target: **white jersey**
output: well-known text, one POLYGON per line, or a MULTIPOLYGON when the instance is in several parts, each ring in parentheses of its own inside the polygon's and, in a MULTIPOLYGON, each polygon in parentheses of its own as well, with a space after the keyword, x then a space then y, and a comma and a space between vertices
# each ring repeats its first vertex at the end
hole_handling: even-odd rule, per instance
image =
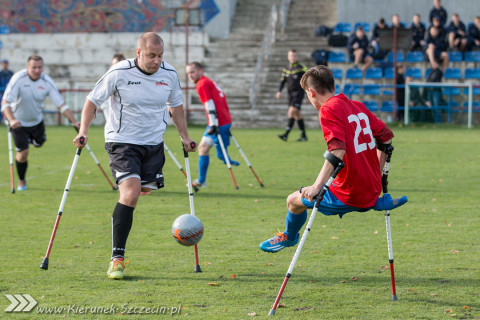
MULTIPOLYGON (((16 119, 19 120, 22 126, 32 127, 40 123, 43 119, 44 100, 48 95, 55 106, 59 107, 64 104, 64 100, 53 81, 49 76, 43 73, 41 74, 40 78, 34 81, 28 76, 26 68, 22 70, 17 72, 13 75, 6 88, 3 99, 8 101, 10 103, 12 111, 16 119)), ((1 110, 4 111, 5 107, 4 105, 1 110)))
POLYGON ((168 115, 168 108, 182 106, 182 94, 178 77, 174 68, 163 61, 157 72, 149 75, 138 68, 135 58, 121 61, 110 68, 107 72, 97 83, 86 98, 99 107, 113 95, 108 112, 108 117, 105 127, 105 141, 143 145, 157 145, 163 142, 163 135, 167 127, 168 115))

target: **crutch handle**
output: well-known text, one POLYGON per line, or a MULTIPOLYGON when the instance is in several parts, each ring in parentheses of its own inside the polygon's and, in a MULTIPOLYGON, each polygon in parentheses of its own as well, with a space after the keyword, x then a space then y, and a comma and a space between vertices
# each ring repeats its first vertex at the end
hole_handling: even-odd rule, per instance
POLYGON ((80 144, 82 144, 82 146, 85 142, 85 137, 81 136, 79 139, 80 144))

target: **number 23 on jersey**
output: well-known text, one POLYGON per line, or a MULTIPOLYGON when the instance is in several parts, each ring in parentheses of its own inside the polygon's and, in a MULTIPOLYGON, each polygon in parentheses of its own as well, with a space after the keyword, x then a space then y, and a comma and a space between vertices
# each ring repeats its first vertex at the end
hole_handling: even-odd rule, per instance
POLYGON ((349 123, 355 125, 354 145, 356 153, 359 153, 367 150, 367 146, 369 150, 375 148, 375 143, 373 135, 367 115, 364 113, 360 113, 356 114, 352 114, 348 116, 349 123), (365 136, 365 140, 371 140, 367 143, 368 142, 359 143, 360 135, 365 136))

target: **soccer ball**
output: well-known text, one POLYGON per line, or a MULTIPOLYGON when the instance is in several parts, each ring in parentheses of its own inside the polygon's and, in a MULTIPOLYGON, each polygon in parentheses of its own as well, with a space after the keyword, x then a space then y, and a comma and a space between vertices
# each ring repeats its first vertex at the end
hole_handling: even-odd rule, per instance
POLYGON ((191 246, 197 244, 201 239, 203 235, 204 228, 202 223, 197 217, 190 214, 183 214, 176 219, 173 223, 172 228, 172 235, 179 244, 186 246, 191 246))

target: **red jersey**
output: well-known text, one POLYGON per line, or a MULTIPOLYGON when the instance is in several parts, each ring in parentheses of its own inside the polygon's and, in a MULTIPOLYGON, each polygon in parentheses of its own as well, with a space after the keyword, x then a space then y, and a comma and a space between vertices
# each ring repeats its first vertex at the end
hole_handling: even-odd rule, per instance
POLYGON ((343 160, 345 165, 331 185, 330 190, 340 201, 347 205, 362 208, 374 206, 382 190, 381 173, 375 140, 385 142, 393 138, 393 134, 387 126, 366 108, 364 104, 348 99, 343 93, 329 99, 319 110, 319 117, 324 136, 329 150, 344 149, 345 153, 343 160))
MULTIPOLYGON (((209 100, 213 100, 217 113, 218 125, 221 126, 229 124, 232 122, 228 106, 225 95, 221 88, 212 80, 204 76, 203 76, 196 82, 196 89, 199 95, 200 100, 204 105, 209 100)), ((207 119, 209 116, 208 111, 206 110, 207 119)))

